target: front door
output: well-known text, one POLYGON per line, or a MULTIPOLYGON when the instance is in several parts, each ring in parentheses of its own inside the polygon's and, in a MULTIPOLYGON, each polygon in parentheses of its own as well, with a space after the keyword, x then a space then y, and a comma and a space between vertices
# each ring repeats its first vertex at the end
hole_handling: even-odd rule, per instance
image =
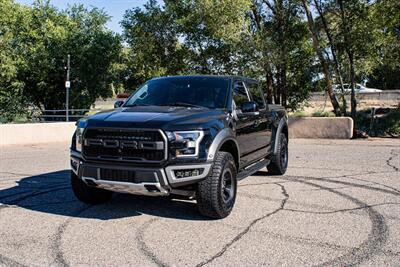
POLYGON ((266 104, 261 87, 259 83, 253 80, 246 80, 245 85, 249 93, 251 100, 257 103, 258 109, 258 115, 257 112, 254 116, 254 131, 253 135, 256 142, 256 151, 254 151, 255 156, 257 159, 261 158, 266 155, 268 150, 271 143, 272 132, 271 129, 271 122, 269 119, 268 112, 266 106, 266 104))

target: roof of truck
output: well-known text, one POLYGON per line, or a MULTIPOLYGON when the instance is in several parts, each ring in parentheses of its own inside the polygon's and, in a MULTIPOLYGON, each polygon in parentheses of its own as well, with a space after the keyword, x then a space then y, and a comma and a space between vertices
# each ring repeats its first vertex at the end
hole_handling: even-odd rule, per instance
POLYGON ((258 82, 257 80, 252 78, 236 75, 206 75, 201 74, 197 75, 176 75, 168 76, 156 77, 151 80, 155 80, 158 79, 177 78, 191 78, 208 77, 219 78, 232 79, 236 79, 249 80, 253 81, 258 82))

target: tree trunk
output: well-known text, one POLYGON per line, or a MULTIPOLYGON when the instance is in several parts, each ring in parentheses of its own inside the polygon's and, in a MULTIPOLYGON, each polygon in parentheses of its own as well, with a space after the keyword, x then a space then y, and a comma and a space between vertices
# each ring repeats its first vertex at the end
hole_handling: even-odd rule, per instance
POLYGON ((277 85, 274 91, 274 100, 275 104, 278 104, 278 106, 281 102, 281 83, 280 68, 278 68, 276 76, 277 78, 277 85))
POLYGON ((287 59, 285 33, 284 9, 284 5, 283 0, 276 0, 275 3, 275 14, 277 22, 278 39, 281 46, 279 55, 279 59, 280 63, 278 65, 277 75, 278 79, 277 97, 276 97, 278 101, 274 102, 277 104, 280 104, 286 107, 287 84, 286 83, 286 71, 287 59))
MULTIPOLYGON (((272 104, 274 95, 275 94, 273 84, 273 74, 271 70, 270 63, 266 49, 263 43, 262 48, 262 50, 264 69, 266 81, 266 91, 267 95, 266 99, 268 104, 272 104)), ((255 5, 253 5, 252 8, 253 17, 254 19, 254 23, 256 26, 258 33, 263 40, 266 38, 264 32, 264 28, 262 23, 261 22, 261 17, 255 5)))
POLYGON ((307 0, 302 0, 304 8, 306 12, 308 23, 309 29, 312 35, 313 45, 318 57, 321 64, 323 70, 324 76, 327 86, 327 92, 329 96, 336 116, 340 116, 340 107, 335 95, 333 92, 332 82, 331 81, 329 73, 329 69, 322 52, 316 31, 314 25, 314 23, 312 15, 309 8, 307 0))
POLYGON ((354 54, 348 51, 347 53, 348 53, 350 68, 350 72, 351 90, 351 118, 352 116, 354 123, 355 121, 357 110, 357 103, 355 95, 355 78, 354 59, 354 54))
POLYGON ((287 77, 286 65, 286 61, 285 59, 285 63, 282 64, 281 71, 281 105, 285 107, 287 106, 287 82, 286 75, 287 77))
POLYGON ((265 70, 266 73, 266 77, 267 101, 268 104, 272 104, 273 102, 273 76, 272 72, 269 71, 271 70, 265 70))
POLYGON ((346 116, 347 112, 347 102, 345 96, 345 92, 344 88, 343 81, 340 70, 341 69, 336 53, 336 49, 334 45, 333 38, 327 22, 324 15, 320 5, 319 6, 318 0, 313 0, 319 15, 322 21, 324 30, 327 36, 330 47, 330 48, 334 62, 334 65, 335 71, 339 81, 341 92, 342 107, 342 111, 341 111, 344 116, 346 116))
POLYGON ((350 44, 351 44, 350 39, 350 26, 346 18, 345 9, 343 0, 338 0, 339 5, 341 13, 341 17, 343 26, 344 36, 344 40, 347 46, 345 48, 349 61, 350 67, 350 71, 351 93, 351 116, 353 120, 354 125, 353 130, 355 133, 357 127, 355 118, 356 118, 357 107, 357 103, 355 93, 355 76, 354 57, 354 53, 350 44))

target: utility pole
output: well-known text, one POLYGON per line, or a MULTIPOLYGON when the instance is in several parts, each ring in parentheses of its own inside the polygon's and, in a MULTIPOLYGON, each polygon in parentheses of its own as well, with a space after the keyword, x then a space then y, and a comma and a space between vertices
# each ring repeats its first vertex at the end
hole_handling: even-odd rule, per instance
POLYGON ((66 120, 68 123, 69 119, 69 98, 70 80, 70 54, 68 54, 67 61, 67 75, 65 84, 66 94, 66 120))

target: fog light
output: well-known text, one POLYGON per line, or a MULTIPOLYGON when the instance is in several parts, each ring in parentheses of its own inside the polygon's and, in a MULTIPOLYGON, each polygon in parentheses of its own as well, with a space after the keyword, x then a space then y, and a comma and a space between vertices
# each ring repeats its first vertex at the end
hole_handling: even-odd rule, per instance
POLYGON ((76 161, 72 160, 70 162, 71 164, 71 166, 75 172, 76 171, 78 170, 78 163, 76 161))
POLYGON ((176 178, 183 178, 197 176, 201 175, 203 173, 204 169, 203 168, 201 169, 189 169, 175 170, 174 173, 176 178))

